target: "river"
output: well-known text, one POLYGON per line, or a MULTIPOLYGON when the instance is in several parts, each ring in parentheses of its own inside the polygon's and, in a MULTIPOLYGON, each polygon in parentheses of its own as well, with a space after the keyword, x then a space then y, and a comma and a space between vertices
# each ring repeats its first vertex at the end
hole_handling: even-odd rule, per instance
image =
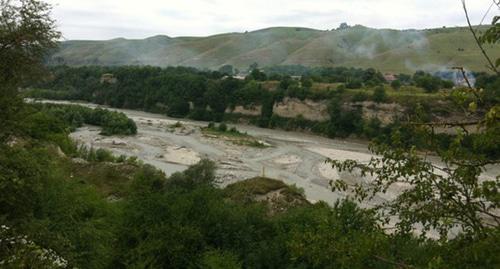
MULTIPOLYGON (((264 176, 281 180, 286 183, 303 189, 308 200, 314 202, 319 200, 332 204, 344 195, 330 190, 329 181, 341 178, 351 183, 367 182, 371 178, 363 178, 355 174, 339 173, 324 161, 328 158, 340 160, 352 159, 367 163, 373 156, 369 151, 365 142, 331 139, 309 134, 261 128, 240 124, 229 124, 229 127, 234 127, 241 132, 245 132, 259 140, 272 145, 265 148, 259 148, 237 145, 223 139, 204 135, 199 128, 207 126, 206 122, 170 118, 162 115, 132 110, 111 108, 90 103, 42 100, 42 102, 65 104, 75 104, 93 108, 100 107, 124 113, 136 122, 138 129, 137 136, 101 136, 99 127, 85 126, 70 134, 74 140, 95 148, 104 148, 121 155, 136 156, 145 163, 151 164, 169 175, 176 172, 182 171, 202 158, 208 158, 217 164, 217 176, 220 186, 257 176, 264 176), (178 122, 182 124, 181 128, 172 129, 170 126, 178 122)), ((400 190, 396 187, 384 194, 379 195, 364 206, 394 198, 400 190)), ((493 178, 500 172, 500 167, 496 166, 485 172, 484 177, 493 178)))

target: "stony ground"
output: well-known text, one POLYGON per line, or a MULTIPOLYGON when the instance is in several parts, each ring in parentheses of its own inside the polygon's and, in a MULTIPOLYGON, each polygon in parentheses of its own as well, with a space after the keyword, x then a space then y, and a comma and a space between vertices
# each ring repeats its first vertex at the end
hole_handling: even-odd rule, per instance
MULTIPOLYGON (((139 128, 137 136, 123 137, 114 136, 106 137, 99 135, 99 127, 87 126, 79 129, 71 135, 75 140, 96 148, 106 148, 117 154, 136 156, 144 162, 155 166, 168 174, 183 170, 203 158, 212 159, 218 166, 217 175, 220 185, 225 186, 231 183, 258 176, 263 176, 281 180, 290 185, 294 184, 298 187, 304 189, 306 197, 312 202, 322 200, 332 204, 343 195, 331 192, 329 185, 330 180, 341 178, 351 182, 367 182, 370 178, 362 178, 355 174, 339 173, 325 162, 326 158, 343 160, 350 159, 367 162, 372 156, 368 150, 366 143, 340 140, 334 140, 302 133, 265 129, 244 125, 230 125, 264 143, 269 143, 270 147, 260 148, 237 145, 221 137, 203 135, 200 128, 207 126, 206 122, 173 119, 161 115, 131 110, 116 109, 134 120, 139 128)), ((396 188, 377 198, 370 203, 376 203, 393 197, 399 190, 396 188)), ((493 167, 491 172, 492 176, 499 171, 499 167, 493 167)), ((82 104, 91 107, 96 106, 91 104, 82 104)), ((488 170, 486 177, 490 174, 488 170)))

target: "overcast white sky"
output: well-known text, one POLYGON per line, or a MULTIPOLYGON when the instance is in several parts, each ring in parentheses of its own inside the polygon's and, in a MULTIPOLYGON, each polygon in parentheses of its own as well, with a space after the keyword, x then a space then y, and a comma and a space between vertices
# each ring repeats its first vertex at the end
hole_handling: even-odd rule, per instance
MULTIPOLYGON (((54 5, 53 15, 57 20, 60 29, 66 39, 109 39, 118 37, 133 38, 141 38, 161 34, 172 36, 203 36, 228 32, 239 32, 277 26, 297 26, 324 29, 336 28, 341 22, 347 22, 352 25, 359 24, 376 28, 387 28, 404 29, 464 25, 465 22, 460 0, 287 0, 137 0, 45 0, 54 5)), ((494 0, 467 0, 473 22, 477 25, 494 0)), ((499 10, 495 5, 484 23, 490 23, 493 15, 499 15, 499 10)))

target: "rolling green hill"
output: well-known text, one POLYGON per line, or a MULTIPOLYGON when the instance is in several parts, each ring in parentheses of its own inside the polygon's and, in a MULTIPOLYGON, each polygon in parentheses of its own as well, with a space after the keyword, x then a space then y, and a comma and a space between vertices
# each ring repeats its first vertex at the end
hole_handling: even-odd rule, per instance
MULTIPOLYGON (((465 28, 446 28, 423 30, 404 30, 374 29, 361 26, 355 26, 348 29, 327 31, 304 28, 281 27, 265 29, 251 32, 222 34, 206 37, 178 37, 156 36, 140 40, 130 40, 121 38, 105 41, 63 41, 60 47, 49 59, 49 64, 65 64, 74 66, 85 65, 138 65, 169 66, 190 66, 200 68, 216 69, 228 63, 241 70, 245 70, 256 61, 260 67, 280 65, 329 66, 373 67, 385 72, 412 72, 419 69, 433 71, 457 65, 476 71, 486 71, 484 61, 469 31, 465 28)), ((500 45, 490 45, 486 48, 493 57, 500 57, 500 45)))

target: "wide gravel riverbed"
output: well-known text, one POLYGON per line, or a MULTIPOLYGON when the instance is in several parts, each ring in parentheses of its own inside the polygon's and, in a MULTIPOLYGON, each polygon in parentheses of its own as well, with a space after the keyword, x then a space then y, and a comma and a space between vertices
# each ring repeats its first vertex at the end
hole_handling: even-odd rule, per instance
MULTIPOLYGON (((100 128, 92 126, 84 126, 70 135, 76 141, 97 148, 105 148, 117 154, 136 156, 141 160, 162 170, 168 175, 183 170, 205 157, 217 163, 217 177, 221 186, 252 177, 264 175, 304 189, 306 197, 311 201, 324 201, 332 205, 342 194, 332 192, 329 187, 329 181, 341 178, 352 183, 369 181, 369 178, 362 178, 354 174, 339 173, 324 161, 328 158, 341 160, 352 159, 367 163, 373 155, 367 150, 367 143, 332 139, 301 133, 259 128, 252 126, 229 123, 229 127, 235 127, 241 132, 245 132, 263 142, 270 144, 270 147, 260 148, 236 145, 226 139, 203 135, 199 127, 205 127, 208 123, 181 119, 174 119, 162 115, 130 110, 104 107, 111 110, 122 112, 135 121, 138 128, 138 134, 134 136, 99 136, 100 128), (182 128, 170 128, 177 122, 182 124, 182 128)), ((399 192, 397 187, 387 193, 377 197, 370 204, 393 198, 399 192)), ((57 101, 40 101, 65 104, 76 104, 94 108, 103 106, 88 103, 57 101)), ((500 169, 497 165, 485 172, 484 177, 494 177, 499 173, 500 169)))

